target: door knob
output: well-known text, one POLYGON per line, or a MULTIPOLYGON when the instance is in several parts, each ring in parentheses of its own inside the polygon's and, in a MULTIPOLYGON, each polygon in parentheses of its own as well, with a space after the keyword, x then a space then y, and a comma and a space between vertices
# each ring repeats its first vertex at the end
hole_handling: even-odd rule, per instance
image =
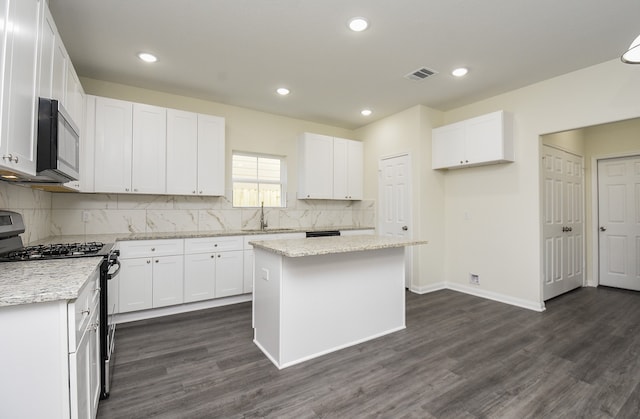
POLYGON ((405 231, 409 230, 408 229, 408 226, 404 225, 406 226, 402 226, 402 230, 405 231))
POLYGON ((604 231, 603 232, 607 230, 606 227, 602 226, 600 227, 600 231, 604 231))

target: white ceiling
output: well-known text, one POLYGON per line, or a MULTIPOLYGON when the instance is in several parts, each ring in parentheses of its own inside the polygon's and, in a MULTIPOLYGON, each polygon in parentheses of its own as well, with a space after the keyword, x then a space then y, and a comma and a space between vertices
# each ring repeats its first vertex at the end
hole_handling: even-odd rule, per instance
POLYGON ((199 98, 352 129, 419 104, 444 111, 520 87, 619 57, 640 32, 640 0, 249 0, 50 0, 51 10, 77 72, 81 76, 199 98), (348 18, 362 15, 370 21, 370 28, 358 34, 347 29, 348 18), (423 66, 440 73, 418 83, 402 77, 423 66), (135 55, 142 50, 157 54, 159 61, 152 65, 141 62, 135 55), (449 74, 457 66, 469 67, 468 76, 458 79, 449 74), (292 93, 284 98, 273 93, 278 86, 288 86, 292 93), (366 119, 358 112, 367 106, 375 113, 366 119))

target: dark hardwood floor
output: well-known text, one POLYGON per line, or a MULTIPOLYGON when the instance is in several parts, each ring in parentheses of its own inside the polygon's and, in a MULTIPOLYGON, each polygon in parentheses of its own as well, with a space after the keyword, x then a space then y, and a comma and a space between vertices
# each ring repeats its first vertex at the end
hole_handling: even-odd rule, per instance
POLYGON ((407 329, 279 371, 252 343, 251 304, 247 303, 133 323, 119 325, 116 336, 116 363, 110 399, 100 402, 98 418, 354 418, 367 417, 402 418, 640 418, 640 293, 604 288, 583 288, 547 302, 547 312, 539 313, 451 291, 441 291, 424 295, 407 294, 407 329))

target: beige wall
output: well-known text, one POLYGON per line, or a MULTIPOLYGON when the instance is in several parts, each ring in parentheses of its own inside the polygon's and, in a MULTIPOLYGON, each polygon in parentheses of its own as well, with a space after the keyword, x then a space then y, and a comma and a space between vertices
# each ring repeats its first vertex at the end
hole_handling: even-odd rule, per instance
POLYGON ((442 121, 442 113, 419 105, 366 126, 356 131, 357 136, 365 141, 365 198, 378 202, 378 183, 379 179, 378 164, 382 158, 402 154, 410 154, 412 181, 411 226, 413 238, 427 240, 430 244, 410 248, 413 253, 412 289, 425 290, 432 284, 444 281, 441 262, 444 252, 444 230, 442 224, 444 205, 443 184, 442 173, 431 171, 431 128, 442 121))
POLYGON ((535 307, 542 304, 540 180, 539 161, 542 135, 640 116, 640 107, 637 94, 640 89, 640 75, 637 68, 613 60, 602 64, 571 73, 447 112, 444 117, 446 124, 501 109, 512 112, 514 116, 514 134, 516 159, 514 163, 450 171, 445 174, 445 254, 444 269, 447 280, 461 286, 468 286, 469 272, 480 274, 479 291, 504 297, 524 305, 535 307))

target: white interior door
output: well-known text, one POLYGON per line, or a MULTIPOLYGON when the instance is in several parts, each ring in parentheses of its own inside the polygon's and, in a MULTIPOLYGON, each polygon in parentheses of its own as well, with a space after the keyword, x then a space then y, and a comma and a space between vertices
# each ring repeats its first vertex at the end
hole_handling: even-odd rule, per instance
MULTIPOLYGON (((411 219, 411 203, 410 199, 411 185, 410 156, 406 154, 382 159, 379 164, 379 202, 378 231, 380 236, 390 236, 408 238, 412 238, 411 219)), ((412 280, 412 269, 413 247, 405 247, 405 286, 410 289, 412 280)))
POLYGON ((543 256, 544 273, 543 299, 547 300, 583 285, 584 273, 584 224, 583 219, 584 209, 583 158, 548 146, 544 146, 542 163, 543 183, 543 256))
POLYGON ((640 291, 640 156, 602 160, 598 160, 598 171, 599 245, 599 284, 604 285, 640 291))

